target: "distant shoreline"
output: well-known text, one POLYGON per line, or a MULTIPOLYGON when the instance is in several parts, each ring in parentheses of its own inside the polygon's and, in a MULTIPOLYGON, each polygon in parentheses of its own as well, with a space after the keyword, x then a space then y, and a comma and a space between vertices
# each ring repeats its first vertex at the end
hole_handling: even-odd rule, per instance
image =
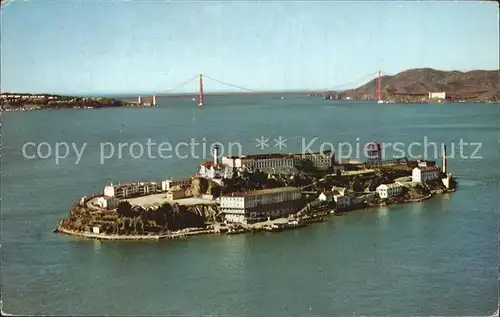
POLYGON ((127 107, 142 106, 129 102, 112 98, 94 97, 82 97, 66 96, 43 94, 39 94, 35 95, 31 94, 11 93, 2 93, 0 96, 0 112, 19 112, 50 109, 89 109, 112 108, 127 107))
MULTIPOLYGON (((24 112, 33 111, 56 110, 81 109, 82 110, 94 110, 114 108, 127 109, 133 108, 137 109, 152 108, 158 108, 158 106, 149 106, 133 104, 127 104, 127 102, 123 102, 124 105, 117 106, 89 106, 87 107, 83 106, 63 107, 38 107, 30 104, 20 107, 13 108, 9 108, 1 107, 0 112, 24 112)), ((468 101, 456 101, 434 102, 416 102, 418 101, 410 102, 406 101, 394 102, 386 102, 382 104, 377 104, 377 106, 381 106, 389 104, 499 104, 499 102, 493 101, 477 101, 472 100, 468 101)), ((372 102, 376 105, 376 100, 371 100, 355 99, 353 100, 332 100, 334 101, 346 103, 367 102, 372 102)), ((161 97, 164 98, 179 98, 182 96, 176 96, 172 97, 161 97)), ((317 105, 311 105, 311 107, 315 107, 317 105)))
POLYGON ((95 110, 115 108, 117 109, 132 108, 155 108, 150 106, 133 105, 111 106, 89 107, 81 107, 77 106, 71 107, 30 107, 32 105, 27 105, 27 107, 9 108, 8 109, 0 108, 0 112, 29 112, 33 111, 56 110, 74 110, 72 109, 81 110, 95 110))

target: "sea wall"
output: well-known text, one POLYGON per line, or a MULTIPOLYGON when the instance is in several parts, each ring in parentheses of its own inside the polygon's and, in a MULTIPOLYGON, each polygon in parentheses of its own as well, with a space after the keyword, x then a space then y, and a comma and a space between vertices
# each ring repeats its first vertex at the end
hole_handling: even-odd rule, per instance
POLYGON ((124 235, 108 234, 85 232, 77 231, 65 228, 60 224, 54 232, 90 239, 105 240, 148 240, 153 241, 169 239, 177 239, 184 238, 189 236, 204 235, 213 235, 218 233, 215 230, 211 229, 204 230, 177 232, 166 234, 154 235, 156 234, 140 235, 124 235))

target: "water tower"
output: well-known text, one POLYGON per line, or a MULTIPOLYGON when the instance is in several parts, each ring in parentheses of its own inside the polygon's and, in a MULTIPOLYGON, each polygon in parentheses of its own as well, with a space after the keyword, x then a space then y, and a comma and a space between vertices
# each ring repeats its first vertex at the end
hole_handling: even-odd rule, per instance
POLYGON ((376 142, 372 142, 367 145, 367 164, 371 165, 372 166, 377 166, 381 165, 382 158, 381 147, 380 143, 376 142))

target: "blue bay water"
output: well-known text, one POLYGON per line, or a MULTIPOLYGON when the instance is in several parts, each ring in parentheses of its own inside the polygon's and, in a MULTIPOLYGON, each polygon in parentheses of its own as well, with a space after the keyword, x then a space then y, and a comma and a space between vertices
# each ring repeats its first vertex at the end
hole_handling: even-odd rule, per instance
MULTIPOLYGON (((500 179, 498 145, 498 105, 470 104, 397 104, 379 105, 369 102, 331 102, 312 97, 284 97, 231 96, 206 98, 206 107, 200 109, 188 98, 161 99, 159 108, 147 109, 56 110, 3 114, 1 242, 2 248, 1 286, 4 310, 14 314, 123 315, 189 315, 212 314, 241 315, 341 315, 354 314, 393 315, 486 315, 496 310, 498 293, 498 183, 500 179), (425 137, 432 142, 482 142, 476 160, 461 159, 458 154, 448 162, 450 171, 459 177, 460 187, 456 193, 437 197, 423 203, 357 211, 300 230, 283 233, 191 238, 187 240, 148 243, 128 242, 100 242, 55 235, 51 231, 59 220, 67 216, 71 203, 84 195, 101 191, 105 183, 135 180, 158 180, 192 174, 201 158, 132 158, 125 147, 122 159, 115 157, 100 163, 100 143, 139 142, 145 145, 148 138, 157 143, 172 143, 206 140, 208 156, 211 142, 240 142, 244 153, 262 153, 275 151, 273 138, 287 138, 287 147, 280 152, 301 151, 303 139, 308 143, 317 137, 312 150, 317 150, 321 142, 365 142, 376 140, 387 142, 423 142, 425 137), (20 150, 25 142, 75 142, 78 146, 88 143, 78 165, 74 153, 57 165, 53 158, 30 160, 24 158, 20 150), (256 148, 255 138, 268 137, 270 148, 256 148)), ((464 147, 464 154, 471 155, 475 147, 464 147)), ((196 154, 202 154, 201 144, 196 154)))

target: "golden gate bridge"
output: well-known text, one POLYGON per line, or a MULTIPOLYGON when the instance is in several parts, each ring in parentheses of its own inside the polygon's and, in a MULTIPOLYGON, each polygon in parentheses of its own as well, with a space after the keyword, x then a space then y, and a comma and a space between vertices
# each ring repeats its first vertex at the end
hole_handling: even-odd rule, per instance
MULTIPOLYGON (((294 94, 307 94, 312 92, 311 90, 295 91, 257 91, 238 85, 230 83, 202 74, 197 74, 182 82, 174 87, 160 93, 156 93, 149 96, 138 96, 136 103, 138 104, 148 106, 156 106, 157 98, 170 97, 183 97, 194 94, 193 93, 181 92, 181 89, 185 87, 189 84, 193 84, 196 80, 197 84, 197 91, 196 96, 192 100, 196 102, 198 107, 203 107, 205 103, 205 99, 207 95, 212 96, 238 94, 238 95, 251 94, 280 95, 279 96, 294 94), (204 90, 204 80, 211 81, 236 90, 231 92, 211 92, 206 94, 204 90)), ((335 90, 343 90, 347 88, 352 88, 353 86, 363 84, 367 81, 373 79, 374 75, 381 72, 375 72, 368 74, 355 81, 336 86, 335 90)), ((315 89, 314 91, 326 92, 333 90, 331 88, 315 89)))
MULTIPOLYGON (((180 84, 164 92, 155 94, 149 97, 152 101, 150 102, 144 102, 148 97, 139 96, 137 102, 139 104, 146 105, 155 106, 157 98, 162 97, 166 97, 185 96, 190 94, 188 93, 181 93, 180 90, 197 79, 198 84, 197 103, 198 107, 203 107, 205 95, 203 87, 203 79, 209 80, 230 88, 235 88, 240 92, 255 93, 257 92, 247 88, 222 81, 203 74, 198 74, 184 81, 180 84)), ((227 92, 225 93, 218 93, 222 95, 231 94, 227 92)), ((210 95, 217 95, 217 93, 210 93, 210 95)), ((194 97, 192 101, 196 101, 194 97)))
MULTIPOLYGON (((156 106, 157 97, 178 97, 190 95, 193 93, 181 92, 181 89, 195 81, 197 82, 197 92, 193 102, 197 102, 197 107, 204 107, 205 101, 204 80, 208 80, 236 90, 236 92, 212 92, 208 94, 212 96, 220 95, 243 94, 247 93, 252 94, 275 95, 296 94, 304 94, 311 93, 311 90, 295 91, 257 91, 241 86, 229 83, 200 73, 186 80, 174 87, 165 91, 148 96, 139 96, 136 103, 140 105, 151 106, 156 106)), ((382 99, 382 73, 380 70, 365 75, 354 81, 340 85, 335 88, 314 89, 323 93, 331 91, 342 91, 363 85, 370 82, 376 78, 376 98, 379 103, 385 103, 382 99)), ((405 95, 409 96, 418 95, 427 95, 427 93, 422 93, 400 92, 391 92, 392 95, 405 95)), ((446 92, 452 97, 462 95, 463 93, 446 92)), ((483 91, 471 91, 470 93, 479 94, 483 91)))

